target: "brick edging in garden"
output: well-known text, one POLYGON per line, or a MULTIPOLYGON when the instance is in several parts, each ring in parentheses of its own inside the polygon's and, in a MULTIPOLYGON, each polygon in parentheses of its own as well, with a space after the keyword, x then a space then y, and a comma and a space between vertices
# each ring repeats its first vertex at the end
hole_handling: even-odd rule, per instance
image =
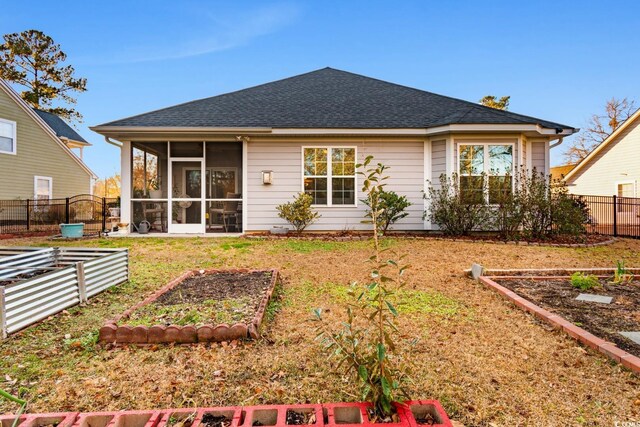
MULTIPOLYGON (((288 427, 286 419, 287 411, 312 412, 316 415, 315 422, 305 425, 318 427, 351 425, 389 427, 421 427, 414 414, 424 418, 425 413, 434 416, 437 423, 428 425, 434 427, 454 427, 438 400, 416 400, 394 404, 400 421, 393 423, 372 423, 368 417, 368 409, 373 406, 369 403, 355 402, 349 403, 315 404, 271 405, 170 409, 163 410, 94 412, 80 413, 76 412, 56 413, 24 414, 20 416, 18 427, 34 427, 51 424, 60 427, 67 427, 89 425, 104 425, 109 427, 133 425, 143 427, 168 427, 172 418, 182 420, 192 415, 191 427, 200 427, 205 414, 212 414, 225 417, 230 427, 251 427, 258 423, 275 427, 288 427)), ((10 425, 16 416, 10 414, 0 415, 0 425, 10 425)))
POLYGON ((99 331, 99 342, 105 344, 109 343, 145 345, 152 344, 165 344, 169 343, 184 344, 230 341, 251 338, 255 339, 259 337, 259 330, 264 314, 277 282, 279 274, 277 269, 260 270, 252 269, 195 269, 186 272, 171 281, 148 297, 123 312, 112 319, 106 321, 99 331), (157 300, 160 296, 173 289, 187 279, 197 274, 236 273, 254 273, 256 272, 271 272, 271 281, 260 303, 252 320, 249 324, 244 323, 226 324, 208 324, 197 327, 193 325, 172 325, 134 326, 118 323, 130 317, 132 313, 140 308, 157 300))
MULTIPOLYGON (((629 353, 619 348, 614 344, 598 337, 577 326, 560 316, 542 308, 522 297, 518 295, 513 291, 497 283, 493 278, 505 279, 505 276, 481 276, 477 279, 482 283, 496 291, 506 299, 509 300, 519 307, 552 325, 556 329, 562 330, 574 339, 591 348, 600 352, 634 372, 640 374, 640 358, 629 353)), ((523 276, 518 276, 519 279, 528 279, 531 277, 523 276)))
MULTIPOLYGON (((617 241, 617 238, 611 238, 604 241, 592 243, 562 243, 518 241, 508 241, 485 239, 472 239, 454 238, 425 234, 399 234, 389 233, 384 236, 386 237, 410 240, 429 240, 453 242, 478 243, 486 243, 527 246, 556 247, 575 248, 586 248, 604 246, 609 245, 617 241)), ((242 236, 248 239, 263 240, 284 240, 291 239, 309 241, 336 241, 340 242, 359 241, 365 241, 370 239, 372 235, 366 234, 341 236, 337 235, 333 236, 325 234, 304 234, 300 236, 293 234, 284 235, 262 234, 246 234, 242 236)))

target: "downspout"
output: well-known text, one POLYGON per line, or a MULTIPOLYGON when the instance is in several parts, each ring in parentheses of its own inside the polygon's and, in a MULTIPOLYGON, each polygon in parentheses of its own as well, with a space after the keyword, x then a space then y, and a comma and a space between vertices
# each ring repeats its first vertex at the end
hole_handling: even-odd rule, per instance
POLYGON ((557 142, 549 146, 549 150, 550 149, 554 148, 562 144, 563 140, 564 137, 559 137, 557 142))

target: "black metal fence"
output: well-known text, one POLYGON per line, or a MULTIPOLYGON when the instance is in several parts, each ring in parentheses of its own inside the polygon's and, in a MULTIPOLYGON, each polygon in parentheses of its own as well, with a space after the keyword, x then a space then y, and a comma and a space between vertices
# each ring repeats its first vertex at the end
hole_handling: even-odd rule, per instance
POLYGON ((113 216, 113 208, 119 208, 119 199, 113 198, 103 198, 87 194, 83 194, 67 198, 51 199, 28 199, 0 200, 0 234, 15 234, 48 232, 54 234, 59 232, 59 223, 85 223, 84 234, 98 234, 107 228, 107 219, 113 216))
POLYGON ((640 198, 611 196, 575 195, 579 198, 584 201, 589 211, 589 217, 588 232, 614 236, 640 238, 640 198))

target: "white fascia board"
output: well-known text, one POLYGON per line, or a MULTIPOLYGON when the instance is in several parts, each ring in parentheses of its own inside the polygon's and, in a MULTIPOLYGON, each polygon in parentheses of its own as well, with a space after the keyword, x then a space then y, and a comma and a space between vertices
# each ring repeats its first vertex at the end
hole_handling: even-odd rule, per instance
POLYGON ((104 135, 107 134, 142 133, 146 134, 153 133, 190 133, 203 134, 220 133, 224 134, 249 133, 271 133, 271 128, 261 127, 174 127, 169 127, 165 126, 159 127, 127 126, 93 126, 88 128, 93 131, 104 135))
POLYGON ((563 129, 559 132, 555 129, 549 129, 533 124, 453 124, 429 128, 305 128, 231 127, 227 128, 215 127, 135 127, 113 126, 94 126, 89 129, 104 135, 133 134, 180 133, 207 134, 245 134, 296 135, 404 135, 410 136, 415 135, 432 135, 441 133, 456 132, 535 132, 542 135, 569 135, 573 133, 574 129, 563 129))

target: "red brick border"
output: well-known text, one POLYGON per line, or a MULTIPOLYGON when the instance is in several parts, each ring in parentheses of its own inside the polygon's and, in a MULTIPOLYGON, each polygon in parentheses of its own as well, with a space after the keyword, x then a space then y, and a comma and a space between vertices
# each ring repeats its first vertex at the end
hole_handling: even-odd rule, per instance
MULTIPOLYGON (((510 276, 480 276, 479 281, 496 291, 519 307, 554 326, 557 329, 562 330, 576 340, 587 346, 604 354, 634 372, 640 373, 640 358, 635 356, 600 338, 575 325, 558 315, 552 313, 540 307, 529 301, 507 288, 497 283, 493 278, 503 279, 510 276)), ((518 279, 530 278, 526 276, 517 276, 518 279)))
MULTIPOLYGON (((287 427, 286 414, 288 410, 305 410, 316 414, 316 421, 308 426, 323 427, 364 427, 368 426, 389 427, 421 427, 413 413, 420 415, 430 414, 439 422, 432 427, 454 427, 438 400, 417 400, 394 404, 399 417, 398 423, 371 423, 367 413, 372 404, 360 402, 346 403, 242 406, 203 408, 189 408, 141 411, 99 412, 77 413, 25 414, 20 417, 19 427, 36 427, 45 423, 57 423, 62 427, 87 427, 91 425, 120 426, 134 425, 146 427, 166 427, 172 416, 183 417, 195 414, 191 427, 200 427, 203 416, 208 413, 222 414, 231 421, 230 427, 251 427, 262 418, 269 419, 268 425, 276 427, 287 427), (351 418, 358 422, 347 423, 351 418)), ((13 421, 14 415, 0 415, 0 422, 3 426, 13 421)))
MULTIPOLYGON (((480 239, 447 237, 440 234, 400 232, 389 231, 384 237, 412 240, 428 240, 454 242, 504 244, 508 245, 529 246, 555 247, 568 248, 588 248, 609 245, 614 243, 619 239, 614 237, 599 242, 589 243, 572 243, 530 242, 525 240, 519 241, 506 241, 494 239, 480 239)), ((295 240, 318 241, 332 241, 339 242, 362 241, 368 240, 372 238, 372 234, 365 232, 356 232, 355 234, 343 235, 339 233, 314 232, 308 231, 299 236, 294 232, 284 235, 269 234, 268 232, 248 232, 244 234, 244 238, 259 240, 286 240, 291 239, 295 240)))
POLYGON ((245 269, 194 269, 186 272, 174 279, 142 301, 136 304, 114 318, 107 321, 99 332, 99 342, 105 343, 147 345, 148 344, 165 344, 169 343, 186 344, 209 342, 221 342, 251 338, 255 339, 259 337, 259 329, 263 319, 265 311, 273 292, 280 272, 276 269, 265 270, 245 269), (193 325, 180 326, 174 325, 133 326, 125 324, 118 324, 129 318, 133 312, 148 304, 152 303, 162 295, 171 290, 187 279, 197 274, 240 273, 271 272, 271 281, 267 290, 260 303, 250 324, 238 323, 232 325, 224 324, 213 325, 209 324, 197 327, 193 325))

